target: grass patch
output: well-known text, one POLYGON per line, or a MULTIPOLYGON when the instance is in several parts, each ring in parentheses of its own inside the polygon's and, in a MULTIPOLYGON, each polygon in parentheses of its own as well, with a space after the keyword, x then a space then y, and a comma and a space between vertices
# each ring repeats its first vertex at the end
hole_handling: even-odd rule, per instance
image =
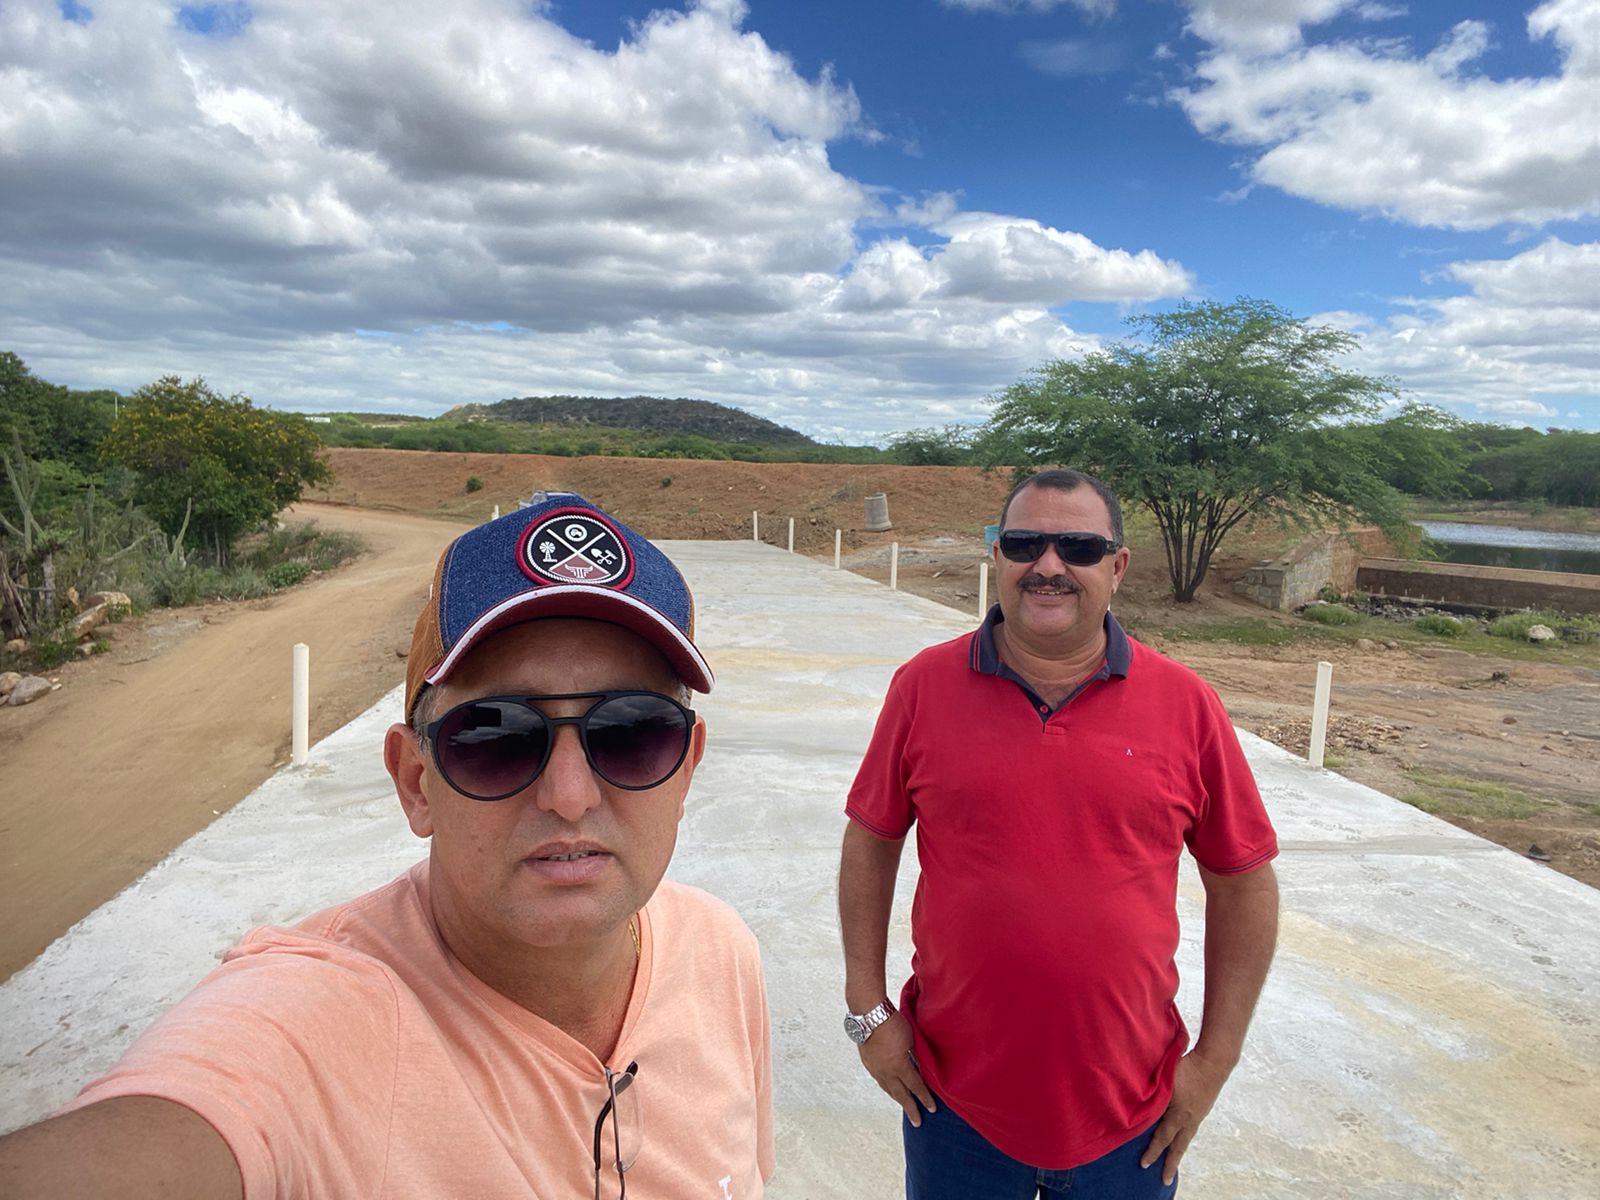
POLYGON ((1304 632, 1282 624, 1261 620, 1243 620, 1170 627, 1160 630, 1161 635, 1172 640, 1207 642, 1223 641, 1246 645, 1274 646, 1288 644, 1298 640, 1304 632))
POLYGON ((353 534, 323 530, 312 521, 277 526, 242 544, 234 559, 238 565, 264 571, 281 563, 306 562, 312 571, 326 571, 360 555, 366 548, 365 543, 353 534))
POLYGON ((1589 616, 1568 616, 1546 611, 1525 611, 1502 615, 1489 624, 1488 633, 1492 636, 1526 643, 1528 630, 1534 625, 1543 624, 1554 630, 1565 628, 1575 628, 1591 634, 1600 634, 1600 618, 1589 616))
POLYGON ((1434 772, 1421 768, 1411 768, 1404 773, 1415 789, 1399 798, 1425 812, 1444 817, 1472 817, 1514 819, 1526 818, 1540 812, 1546 805, 1521 790, 1506 785, 1468 777, 1434 772))
POLYGON ((1301 612, 1302 617, 1315 623, 1328 626, 1349 626, 1359 624, 1366 619, 1364 615, 1338 604, 1321 602, 1308 605, 1301 612))
POLYGON ((1589 816, 1600 817, 1600 803, 1592 803, 1580 806, 1582 812, 1589 816))
POLYGON ((1424 633, 1436 636, 1455 638, 1463 637, 1469 630, 1465 622, 1444 614, 1429 614, 1415 619, 1412 623, 1414 628, 1424 633))

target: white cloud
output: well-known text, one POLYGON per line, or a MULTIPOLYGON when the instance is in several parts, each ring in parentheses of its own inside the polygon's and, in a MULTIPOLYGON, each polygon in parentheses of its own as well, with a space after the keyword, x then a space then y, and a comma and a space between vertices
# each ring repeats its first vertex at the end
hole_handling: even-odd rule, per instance
POLYGON ((1475 419, 1558 417, 1562 398, 1576 396, 1600 397, 1600 242, 1573 244, 1553 238, 1508 259, 1451 263, 1441 274, 1471 289, 1454 297, 1408 301, 1408 310, 1381 325, 1359 314, 1325 314, 1319 319, 1353 329, 1362 336, 1361 369, 1396 375, 1415 398, 1445 405, 1475 419))
POLYGON ((1027 64, 1044 74, 1063 76, 1092 76, 1108 74, 1121 69, 1123 54, 1118 45, 1092 39, 1063 39, 1054 41, 1025 41, 1018 46, 1018 53, 1027 64))
POLYGON ((1188 31, 1209 44, 1242 54, 1266 54, 1286 51, 1301 43, 1301 26, 1324 22, 1355 5, 1356 0, 1188 0, 1188 31))
POLYGON ((1478 229, 1507 224, 1523 227, 1600 215, 1600 138, 1595 131, 1600 102, 1600 4, 1593 0, 1550 0, 1527 16, 1528 37, 1554 41, 1563 62, 1558 75, 1495 81, 1471 71, 1497 33, 1481 22, 1462 21, 1429 53, 1419 57, 1397 42, 1301 46, 1302 29, 1350 8, 1350 0, 1191 0, 1190 29, 1213 45, 1196 67, 1198 83, 1174 95, 1202 134, 1260 150, 1249 169, 1250 179, 1317 202, 1426 226, 1478 229))
POLYGON ((978 413, 981 398, 1041 360, 1088 344, 1048 310, 1075 299, 1131 303, 1187 289, 1188 272, 1148 250, 1122 251, 1022 218, 962 213, 953 193, 901 200, 842 175, 829 164, 829 143, 869 134, 854 92, 825 74, 809 79, 742 24, 744 5, 724 0, 653 14, 610 49, 581 42, 524 0, 395 1, 382 21, 351 21, 347 7, 300 0, 257 0, 248 21, 210 38, 176 24, 166 0, 101 4, 87 25, 64 21, 51 0, 13 0, 0 8, 0 304, 9 344, 44 378, 130 388, 166 372, 197 373, 275 404, 439 410, 451 403, 542 391, 706 395, 820 432, 877 434, 928 421, 920 405, 978 413), (896 223, 929 233, 921 248, 884 230, 896 223))
POLYGON ((1146 250, 1136 253, 1102 248, 1080 234, 1053 229, 1028 218, 971 212, 952 215, 933 227, 947 241, 923 250, 902 239, 880 242, 860 255, 836 299, 839 310, 865 311, 955 300, 1003 305, 1052 306, 1074 301, 1133 302, 1180 296, 1193 289, 1195 280, 1181 265, 1146 250))

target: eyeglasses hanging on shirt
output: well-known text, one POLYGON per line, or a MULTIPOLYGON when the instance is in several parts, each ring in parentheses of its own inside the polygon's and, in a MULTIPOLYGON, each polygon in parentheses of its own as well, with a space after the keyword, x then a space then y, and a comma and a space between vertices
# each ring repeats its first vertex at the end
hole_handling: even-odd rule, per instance
POLYGON ((601 1200, 603 1177, 615 1170, 619 1183, 618 1200, 625 1200, 627 1193, 627 1171, 634 1165, 642 1144, 642 1114, 637 1086, 638 1064, 633 1062, 623 1071, 606 1070, 608 1096, 598 1115, 594 1128, 593 1151, 595 1200, 601 1200))

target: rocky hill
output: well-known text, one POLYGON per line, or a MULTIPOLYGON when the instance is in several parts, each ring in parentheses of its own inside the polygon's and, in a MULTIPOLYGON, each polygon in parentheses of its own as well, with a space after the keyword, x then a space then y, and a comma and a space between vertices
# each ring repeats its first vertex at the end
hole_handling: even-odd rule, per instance
POLYGON ((728 406, 697 399, 647 397, 607 398, 555 396, 510 398, 491 404, 459 405, 443 415, 444 420, 471 421, 500 421, 547 425, 591 426, 644 430, 667 435, 688 434, 726 442, 774 445, 815 445, 814 440, 794 430, 728 406))

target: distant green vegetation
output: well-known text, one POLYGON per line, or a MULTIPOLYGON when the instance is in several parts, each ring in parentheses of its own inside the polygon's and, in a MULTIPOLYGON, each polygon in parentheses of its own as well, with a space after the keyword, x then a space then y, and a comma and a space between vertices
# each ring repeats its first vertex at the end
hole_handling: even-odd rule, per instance
POLYGON ((1454 617, 1443 614, 1429 614, 1416 618, 1412 623, 1413 627, 1426 634, 1452 638, 1460 638, 1470 631, 1466 623, 1454 617))
POLYGON ((407 418, 383 414, 339 413, 314 426, 326 446, 457 452, 535 454, 565 457, 596 456, 785 462, 870 463, 901 461, 892 452, 873 447, 817 443, 804 438, 774 443, 727 441, 691 432, 669 432, 591 424, 545 424, 483 419, 466 420, 407 418))
POLYGON ((22 637, 31 647, 20 657, 0 654, 0 669, 48 667, 80 649, 70 628, 75 600, 101 590, 125 593, 135 608, 258 596, 293 584, 358 552, 359 542, 310 527, 277 528, 274 514, 298 498, 304 485, 327 477, 318 440, 304 417, 258 408, 245 396, 221 396, 199 379, 162 378, 125 398, 111 392, 77 392, 36 378, 15 354, 0 352, 0 642, 22 637))

